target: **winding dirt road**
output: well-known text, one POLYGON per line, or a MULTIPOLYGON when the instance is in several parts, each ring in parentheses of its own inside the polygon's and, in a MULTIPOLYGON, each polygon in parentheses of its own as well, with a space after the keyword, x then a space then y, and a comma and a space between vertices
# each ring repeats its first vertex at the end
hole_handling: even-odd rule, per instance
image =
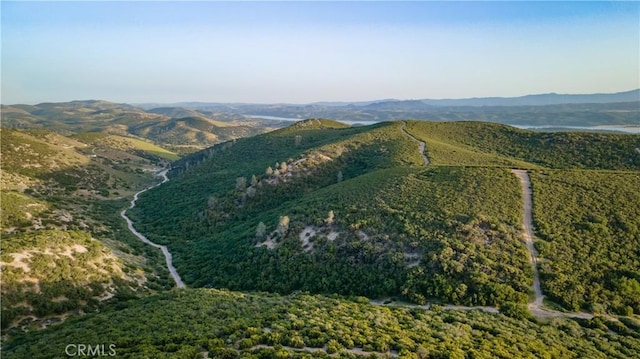
MULTIPOLYGON (((160 245, 153 242, 148 239, 134 228, 133 223, 129 217, 126 214, 127 208, 120 213, 120 215, 127 223, 128 229, 138 238, 143 242, 156 248, 160 249, 165 257, 167 266, 170 273, 178 288, 184 288, 186 287, 172 263, 172 256, 166 246, 160 245)), ((129 208, 130 209, 135 207, 135 203, 138 199, 139 195, 146 191, 159 186, 169 180, 166 175, 168 170, 163 170, 157 175, 163 177, 163 181, 157 184, 137 192, 134 197, 129 208)))
POLYGON ((537 258, 538 254, 533 244, 532 203, 532 193, 530 181, 528 174, 525 170, 519 170, 513 169, 511 170, 519 179, 522 187, 523 197, 523 221, 524 231, 523 233, 528 251, 529 251, 529 260, 533 270, 534 275, 533 282, 533 289, 535 296, 534 300, 528 305, 530 311, 542 309, 544 296, 541 289, 538 270, 538 265, 537 258))
POLYGON ((401 131, 413 140, 419 143, 419 152, 423 158, 424 162, 424 166, 426 166, 430 164, 430 162, 429 158, 425 155, 426 143, 422 141, 421 141, 406 131, 406 123, 404 120, 403 123, 401 127, 401 131))

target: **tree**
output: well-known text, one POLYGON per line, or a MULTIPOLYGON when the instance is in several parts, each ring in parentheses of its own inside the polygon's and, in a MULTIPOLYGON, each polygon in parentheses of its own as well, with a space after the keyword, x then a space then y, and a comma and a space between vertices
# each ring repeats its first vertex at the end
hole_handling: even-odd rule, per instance
POLYGON ((261 221, 258 225, 256 229, 256 237, 260 238, 264 238, 264 237, 266 233, 266 225, 261 221))
POLYGON ((339 171, 337 174, 337 181, 338 183, 343 181, 343 175, 342 171, 339 171))
POLYGON ((268 166, 270 167, 267 167, 266 171, 266 175, 268 176, 272 176, 273 175, 273 171, 272 167, 268 166))
POLYGON ((528 310, 526 306, 518 303, 510 302, 506 302, 501 304, 499 308, 499 312, 507 316, 517 319, 528 319, 533 318, 531 314, 528 310))
POLYGON ((246 178, 244 177, 239 177, 237 178, 236 179, 236 189, 242 191, 246 188, 246 178))
POLYGON ((300 145, 302 140, 302 136, 300 135, 296 135, 295 138, 295 145, 298 146, 300 145))
POLYGON ((252 175, 251 180, 251 186, 255 186, 254 187, 258 184, 258 180, 256 176, 257 175, 252 175))
POLYGON ((277 229, 277 230, 281 237, 283 237, 285 236, 287 231, 288 231, 289 225, 290 220, 288 216, 281 216, 279 222, 277 229))
POLYGON ((332 225, 334 222, 334 214, 333 210, 330 210, 326 219, 325 218, 325 223, 328 225, 332 225))
POLYGON ((217 206, 218 200, 214 195, 210 196, 207 202, 208 207, 211 208, 215 208, 217 206))
POLYGON ((343 349, 342 345, 336 340, 334 339, 332 339, 328 341, 327 346, 327 353, 330 354, 336 353, 343 349))
POLYGON ((288 167, 287 163, 283 161, 280 166, 280 171, 283 173, 288 171, 288 167))

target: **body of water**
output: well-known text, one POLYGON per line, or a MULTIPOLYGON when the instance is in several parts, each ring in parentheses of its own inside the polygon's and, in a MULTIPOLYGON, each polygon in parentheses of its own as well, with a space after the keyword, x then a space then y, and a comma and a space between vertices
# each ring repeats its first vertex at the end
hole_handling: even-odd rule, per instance
POLYGON ((533 130, 547 130, 552 131, 563 130, 567 131, 568 130, 581 131, 579 130, 596 131, 619 132, 634 134, 640 134, 640 126, 631 126, 627 127, 623 126, 569 126, 551 125, 539 126, 517 125, 511 125, 510 126, 522 129, 533 130))

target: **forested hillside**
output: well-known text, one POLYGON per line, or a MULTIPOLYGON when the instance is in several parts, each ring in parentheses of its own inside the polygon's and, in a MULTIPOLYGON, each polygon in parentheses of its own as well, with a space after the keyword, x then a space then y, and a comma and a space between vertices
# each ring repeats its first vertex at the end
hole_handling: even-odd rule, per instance
POLYGON ((640 322, 632 319, 615 321, 599 318, 588 320, 553 319, 543 324, 511 318, 501 314, 489 314, 478 311, 456 311, 433 307, 428 310, 374 306, 363 303, 363 298, 352 301, 333 297, 313 296, 301 293, 289 296, 259 293, 245 293, 200 289, 186 289, 125 303, 96 314, 70 320, 57 327, 15 339, 3 345, 3 358, 55 358, 63 356, 70 339, 80 343, 103 343, 105 354, 113 350, 118 358, 330 358, 389 357, 412 358, 466 358, 526 357, 547 358, 632 358, 640 355, 640 322))
POLYGON ((149 172, 176 158, 175 153, 147 142, 111 134, 85 133, 64 136, 43 131, 2 130, 3 179, 2 204, 2 295, 3 357, 60 357, 69 341, 112 345, 119 357, 142 358, 176 357, 245 358, 359 356, 415 358, 520 356, 524 352, 536 357, 634 357, 640 355, 639 319, 640 246, 637 209, 640 136, 575 133, 540 134, 500 125, 469 123, 390 122, 355 128, 329 120, 307 120, 267 134, 225 142, 171 162, 170 181, 143 193, 134 208, 127 211, 139 231, 171 251, 175 266, 188 287, 212 287, 233 290, 191 289, 164 291, 173 287, 160 252, 135 238, 118 215, 134 193, 156 181, 149 172), (557 311, 538 310, 533 318, 524 304, 532 302, 533 272, 522 232, 523 192, 513 168, 527 169, 531 177, 535 239, 545 304, 557 311), (449 304, 475 306, 490 313, 449 304), (390 308, 370 303, 391 303, 390 308))
MULTIPOLYGON (((265 290, 289 293, 295 290, 375 297, 401 295, 415 302, 438 301, 476 305, 497 305, 509 302, 528 303, 532 276, 521 234, 521 188, 509 168, 558 168, 615 169, 638 173, 640 158, 635 150, 640 136, 575 133, 541 134, 493 124, 408 122, 406 131, 426 143, 426 152, 432 163, 424 168, 417 143, 401 130, 402 122, 381 123, 373 126, 349 128, 328 120, 309 120, 272 133, 219 145, 175 162, 170 182, 143 195, 133 215, 140 227, 152 240, 170 246, 176 265, 188 285, 222 287, 238 290, 265 290)), ((572 309, 589 309, 593 299, 585 297, 576 308, 561 293, 549 297, 572 309)), ((607 311, 620 307, 604 305, 607 311)), ((631 297, 623 295, 626 305, 631 297)), ((538 188, 534 185, 534 202, 538 188)))

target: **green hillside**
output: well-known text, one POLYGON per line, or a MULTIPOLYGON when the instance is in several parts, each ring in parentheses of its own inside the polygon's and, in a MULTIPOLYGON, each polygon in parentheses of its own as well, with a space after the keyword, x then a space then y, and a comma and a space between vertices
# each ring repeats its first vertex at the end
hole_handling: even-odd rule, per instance
POLYGON ((189 289, 162 294, 121 304, 97 314, 70 320, 54 328, 13 339, 3 345, 3 358, 55 358, 65 356, 65 350, 70 342, 105 346, 104 353, 113 353, 120 358, 328 358, 390 357, 411 358, 481 358, 512 357, 560 358, 631 358, 640 355, 639 321, 614 322, 604 319, 582 320, 554 319, 544 324, 514 319, 501 314, 489 314, 478 311, 457 311, 432 308, 428 310, 374 306, 342 299, 300 294, 283 297, 271 294, 258 294, 199 289, 189 289))
MULTIPOLYGON (((542 134, 499 125, 471 123, 391 122, 356 127, 314 118, 266 134, 224 142, 173 161, 167 183, 143 193, 134 208, 127 212, 141 233, 170 249, 175 267, 190 289, 175 290, 160 252, 135 238, 118 215, 135 192, 155 182, 149 171, 175 157, 174 153, 133 137, 97 132, 62 135, 44 131, 2 130, 2 298, 3 356, 9 358, 51 358, 64 356, 69 342, 103 344, 123 358, 297 358, 326 357, 477 358, 512 357, 624 358, 640 356, 640 280, 638 210, 640 136, 579 133, 542 134), (528 169, 532 185, 535 239, 545 304, 558 311, 526 311, 532 300, 533 273, 522 233, 523 191, 513 168, 528 169), (597 314, 593 319, 571 319, 567 316, 590 317, 587 313, 565 314, 561 311, 586 311, 597 314), (452 305, 481 306, 490 313, 452 305), (419 150, 424 141, 428 166, 419 150)), ((198 117, 175 121, 175 130, 216 125, 198 117)))
POLYGON ((118 195, 132 191, 131 183, 139 180, 141 168, 146 166, 148 170, 156 163, 165 159, 178 159, 175 154, 149 143, 129 138, 95 133, 80 134, 72 136, 65 136, 42 130, 19 130, 3 128, 0 133, 1 137, 2 163, 3 170, 9 175, 3 179, 7 188, 21 187, 29 183, 37 183, 30 188, 31 192, 58 194, 71 193, 103 196, 118 195))
MULTIPOLYGON (((295 290, 375 297, 401 295, 415 302, 438 301, 471 305, 497 305, 508 302, 529 302, 532 275, 521 233, 521 187, 509 168, 553 168, 616 169, 638 174, 640 158, 633 149, 638 145, 640 136, 579 133, 540 134, 495 124, 408 122, 407 131, 424 142, 432 165, 423 168, 417 143, 401 130, 403 122, 391 122, 370 126, 349 128, 327 120, 308 120, 282 130, 213 147, 174 163, 171 182, 145 194, 133 214, 141 229, 155 241, 168 245, 174 255, 174 262, 188 284, 244 290, 264 290, 288 293, 295 290)), ((595 299, 587 296, 570 309, 590 309, 595 299)), ((567 307, 570 293, 549 296, 567 307)), ((631 273, 616 277, 635 278, 640 272, 631 265, 631 273)), ((631 295, 622 294, 618 300, 631 305, 631 295)), ((615 212, 614 204, 608 203, 601 210, 615 212)), ((611 262, 612 268, 624 262, 616 257, 611 262)), ((621 307, 617 304, 606 305, 607 310, 621 307)), ((577 273, 566 271, 563 275, 576 277, 577 273)))
POLYGON ((246 137, 263 132, 260 128, 256 128, 247 126, 239 126, 213 120, 198 116, 200 117, 190 117, 166 120, 160 123, 152 122, 143 123, 129 126, 129 132, 139 137, 151 139, 166 146, 191 146, 194 148, 202 148, 213 144, 222 142, 241 137, 246 137))
MULTIPOLYGON (((97 132, 90 133, 82 133, 72 136, 80 141, 97 147, 98 146, 120 150, 141 156, 146 157, 151 160, 171 160, 171 161, 179 159, 178 155, 172 152, 147 141, 140 140, 135 138, 113 135, 97 132)), ((95 154, 95 152, 92 148, 92 153, 95 154)))
POLYGON ((433 157, 434 164, 525 166, 532 169, 535 165, 550 168, 570 168, 640 170, 640 157, 634 149, 640 146, 640 135, 608 134, 582 132, 536 132, 518 129, 504 125, 479 122, 441 122, 411 121, 406 129, 415 136, 427 142, 427 150, 433 157), (513 160, 523 161, 531 164, 525 165, 513 160))
POLYGON ((60 315, 81 309, 88 311, 96 308, 100 301, 112 297, 120 286, 126 288, 134 284, 127 281, 123 272, 123 265, 106 247, 96 240, 91 238, 87 232, 50 230, 43 230, 3 237, 2 246, 3 283, 2 288, 2 328, 11 327, 17 319, 31 315, 42 318, 52 315, 60 315))

